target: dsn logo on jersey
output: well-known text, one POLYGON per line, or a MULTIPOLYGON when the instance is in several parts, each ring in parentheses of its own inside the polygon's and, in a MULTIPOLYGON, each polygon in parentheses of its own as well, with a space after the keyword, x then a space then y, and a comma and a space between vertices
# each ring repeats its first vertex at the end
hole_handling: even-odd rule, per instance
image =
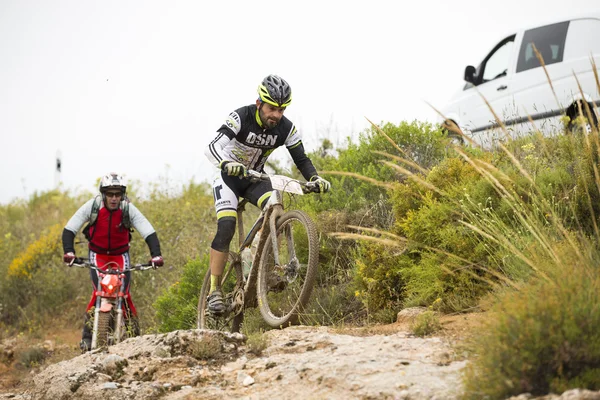
POLYGON ((247 144, 253 144, 259 146, 274 146, 276 142, 277 136, 269 134, 256 134, 252 132, 249 132, 246 141, 247 144))

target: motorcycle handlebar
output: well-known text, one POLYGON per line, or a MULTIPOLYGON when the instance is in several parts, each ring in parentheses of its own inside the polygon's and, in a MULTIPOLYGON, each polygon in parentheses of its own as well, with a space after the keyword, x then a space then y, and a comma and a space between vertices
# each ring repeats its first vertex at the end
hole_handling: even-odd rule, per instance
MULTIPOLYGON (((77 257, 74 261, 72 265, 73 266, 84 268, 87 268, 108 274, 116 274, 124 272, 136 270, 141 271, 152 269, 157 269, 158 267, 154 266, 150 263, 139 264, 131 265, 129 267, 122 270, 114 269, 109 269, 103 270, 99 268, 95 265, 90 262, 89 259, 81 258, 77 257)), ((110 262, 105 265, 117 264, 113 262, 110 262)))
MULTIPOLYGON (((271 179, 270 175, 253 170, 247 170, 245 178, 250 180, 254 182, 259 181, 267 181, 271 179)), ((318 185, 314 182, 299 182, 303 189, 304 193, 312 193, 310 192, 318 193, 319 189, 318 185)))

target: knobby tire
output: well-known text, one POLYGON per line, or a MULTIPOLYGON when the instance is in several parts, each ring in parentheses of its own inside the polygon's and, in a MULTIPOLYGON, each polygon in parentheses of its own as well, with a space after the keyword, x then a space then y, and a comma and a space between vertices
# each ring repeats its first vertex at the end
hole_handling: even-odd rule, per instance
POLYGON ((110 327, 111 313, 105 312, 100 312, 98 315, 98 326, 97 339, 96 348, 107 348, 109 343, 110 327))
POLYGON ((277 221, 276 227, 281 268, 276 270, 274 266, 273 245, 270 235, 267 239, 262 253, 258 275, 257 294, 259 307, 262 317, 268 325, 274 328, 280 328, 296 324, 309 301, 317 274, 319 246, 316 227, 306 213, 297 210, 284 213, 277 221), (274 274, 287 281, 285 288, 279 292, 271 290, 269 284, 274 274), (289 256, 288 243, 284 232, 291 227, 294 249, 298 262, 291 261, 289 256), (295 270, 296 274, 288 274, 289 270, 295 270), (292 269, 288 266, 296 265, 292 269))

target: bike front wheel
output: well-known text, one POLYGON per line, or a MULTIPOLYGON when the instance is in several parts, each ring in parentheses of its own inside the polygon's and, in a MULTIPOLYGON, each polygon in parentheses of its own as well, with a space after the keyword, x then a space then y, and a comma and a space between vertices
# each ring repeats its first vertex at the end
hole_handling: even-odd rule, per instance
POLYGON ((275 261, 272 233, 267 239, 261 257, 258 275, 257 294, 260 312, 267 325, 276 328, 284 327, 297 323, 300 316, 309 300, 317 274, 318 262, 318 240, 316 228, 312 220, 302 211, 295 210, 284 213, 276 222, 276 245, 279 258, 279 265, 275 261))
POLYGON ((197 328, 234 332, 239 332, 243 318, 243 308, 244 304, 243 287, 243 275, 241 263, 239 257, 230 253, 230 260, 225 269, 222 278, 221 287, 226 310, 224 314, 219 316, 213 315, 208 309, 208 303, 207 299, 210 293, 211 279, 211 274, 210 269, 207 270, 200 293, 199 297, 197 313, 197 328))

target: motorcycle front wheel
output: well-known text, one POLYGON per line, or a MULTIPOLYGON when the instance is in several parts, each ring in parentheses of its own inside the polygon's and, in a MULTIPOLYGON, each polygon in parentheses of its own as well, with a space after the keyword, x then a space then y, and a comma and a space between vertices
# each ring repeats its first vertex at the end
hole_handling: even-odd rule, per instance
POLYGON ((107 312, 100 312, 98 315, 98 328, 96 346, 95 348, 107 348, 109 344, 109 339, 111 335, 111 329, 110 325, 111 321, 111 313, 107 312))

